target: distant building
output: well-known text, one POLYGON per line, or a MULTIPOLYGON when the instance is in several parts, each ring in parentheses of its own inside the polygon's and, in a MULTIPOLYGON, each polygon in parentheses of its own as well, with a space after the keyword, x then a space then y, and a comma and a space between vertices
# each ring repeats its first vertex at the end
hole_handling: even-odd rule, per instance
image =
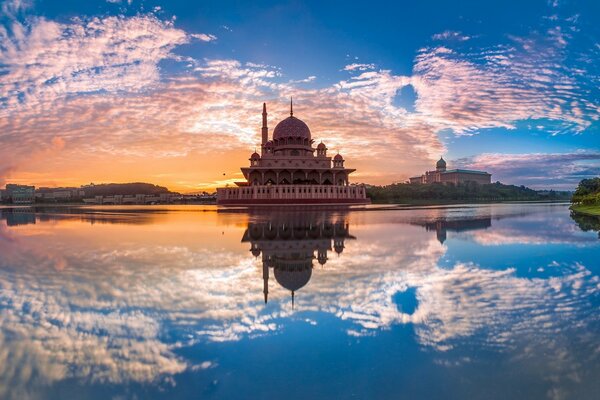
POLYGON ((45 201, 54 201, 58 202, 60 201, 79 200, 83 198, 84 192, 81 190, 73 188, 62 188, 52 189, 44 188, 43 190, 39 189, 36 192, 36 197, 44 200, 45 201))
POLYGON ((441 158, 436 164, 436 170, 430 171, 426 171, 424 175, 410 178, 410 184, 430 184, 434 183, 451 184, 456 184, 468 182, 475 182, 481 184, 491 184, 491 176, 488 172, 471 170, 459 169, 446 170, 446 161, 442 158, 441 158))
POLYGON ((7 184, 3 195, 3 199, 5 197, 14 204, 29 204, 34 202, 35 198, 35 186, 22 185, 14 184, 7 184))
POLYGON ((156 195, 139 194, 133 195, 113 195, 103 196, 99 195, 92 198, 84 198, 83 202, 87 204, 110 204, 114 205, 131 204, 161 204, 172 203, 178 196, 171 193, 161 193, 156 195))

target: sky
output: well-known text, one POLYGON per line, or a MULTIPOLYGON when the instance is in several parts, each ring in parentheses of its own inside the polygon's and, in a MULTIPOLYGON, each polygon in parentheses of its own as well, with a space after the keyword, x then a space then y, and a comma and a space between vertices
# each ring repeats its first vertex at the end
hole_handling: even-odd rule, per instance
POLYGON ((75 186, 92 183, 144 181, 185 193, 210 190, 242 179, 240 169, 260 142, 262 102, 267 102, 270 130, 288 114, 289 98, 294 97, 294 115, 308 124, 315 140, 325 142, 331 153, 341 152, 348 167, 358 169, 351 177, 354 182, 377 184, 400 182, 431 169, 442 155, 450 168, 468 168, 492 172, 492 180, 540 189, 573 190, 580 180, 600 175, 600 3, 595 1, 368 1, 147 1, 127 0, 79 1, 9 0, 0 3, 0 188, 7 182, 51 186, 75 186))

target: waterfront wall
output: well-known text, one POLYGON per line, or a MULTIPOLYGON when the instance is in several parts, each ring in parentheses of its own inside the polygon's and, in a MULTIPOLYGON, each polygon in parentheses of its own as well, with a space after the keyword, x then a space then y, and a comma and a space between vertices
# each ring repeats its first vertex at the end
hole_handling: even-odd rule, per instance
POLYGON ((221 188, 217 189, 217 204, 346 204, 364 204, 369 202, 366 196, 366 191, 364 186, 360 185, 255 185, 230 188, 221 188))

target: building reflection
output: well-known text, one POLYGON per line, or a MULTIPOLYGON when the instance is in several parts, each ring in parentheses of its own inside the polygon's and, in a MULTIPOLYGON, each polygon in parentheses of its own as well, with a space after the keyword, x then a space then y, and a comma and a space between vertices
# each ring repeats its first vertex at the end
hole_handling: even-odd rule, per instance
POLYGON ((349 233, 349 224, 344 216, 334 219, 325 214, 315 214, 299 213, 297 214, 279 214, 265 221, 249 223, 242 237, 242 243, 250 243, 250 251, 256 257, 262 256, 263 274, 263 290, 265 304, 268 300, 270 272, 271 269, 275 279, 279 285, 290 291, 293 308, 295 293, 306 285, 311 279, 314 259, 322 266, 326 264, 329 256, 329 252, 333 251, 339 255, 343 252, 346 240, 356 238, 349 233))
POLYGON ((130 210, 120 209, 93 209, 82 207, 25 207, 21 208, 10 208, 0 209, 0 220, 5 220, 8 227, 48 222, 73 221, 77 221, 86 222, 92 225, 97 224, 124 224, 135 225, 150 224, 154 222, 156 215, 160 214, 161 210, 130 209, 130 210))
POLYGON ((0 220, 6 220, 7 226, 15 226, 32 224, 36 224, 36 215, 31 209, 27 208, 12 208, 10 209, 0 210, 0 220))
POLYGON ((456 220, 442 219, 437 219, 434 221, 427 221, 412 223, 416 225, 424 226, 427 231, 435 231, 438 241, 442 244, 446 241, 448 232, 462 232, 485 229, 491 227, 491 217, 487 217, 456 220))

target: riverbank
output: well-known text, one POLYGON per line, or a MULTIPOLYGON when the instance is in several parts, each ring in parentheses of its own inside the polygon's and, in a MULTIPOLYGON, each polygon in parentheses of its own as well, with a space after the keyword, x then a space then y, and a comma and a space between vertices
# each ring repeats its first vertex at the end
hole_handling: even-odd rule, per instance
POLYGON ((600 216, 600 205, 573 205, 569 208, 573 211, 580 214, 595 216, 600 216))
POLYGON ((502 203, 513 204, 517 204, 521 203, 526 204, 530 203, 534 204, 545 203, 569 203, 569 201, 561 199, 557 200, 533 200, 511 199, 506 200, 502 199, 476 200, 430 200, 408 199, 400 199, 392 201, 393 200, 386 201, 378 200, 372 201, 372 205, 392 205, 415 206, 425 206, 448 205, 452 205, 475 204, 479 205, 488 204, 498 204, 502 203))

